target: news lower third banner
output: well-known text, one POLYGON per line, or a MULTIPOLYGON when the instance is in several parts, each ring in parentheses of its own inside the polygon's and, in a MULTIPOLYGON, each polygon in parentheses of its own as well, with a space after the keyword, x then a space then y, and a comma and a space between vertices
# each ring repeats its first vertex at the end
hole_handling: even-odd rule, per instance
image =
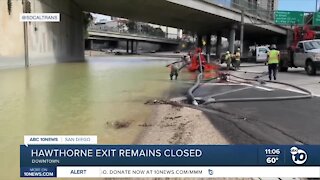
POLYGON ((88 177, 97 178, 102 177, 109 178, 120 177, 118 178, 143 177, 320 177, 320 146, 304 145, 227 145, 98 145, 93 143, 81 144, 56 145, 32 145, 28 144, 20 146, 20 176, 23 177, 88 177))

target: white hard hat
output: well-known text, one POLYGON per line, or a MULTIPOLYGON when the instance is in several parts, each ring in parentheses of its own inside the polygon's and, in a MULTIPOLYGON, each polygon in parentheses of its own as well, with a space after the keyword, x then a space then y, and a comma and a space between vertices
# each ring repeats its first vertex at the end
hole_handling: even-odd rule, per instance
POLYGON ((226 54, 230 54, 229 50, 228 52, 227 50, 226 54))
POLYGON ((240 48, 236 49, 239 51, 240 51, 240 48))
POLYGON ((272 44, 271 47, 272 49, 276 49, 277 48, 275 44, 272 44))

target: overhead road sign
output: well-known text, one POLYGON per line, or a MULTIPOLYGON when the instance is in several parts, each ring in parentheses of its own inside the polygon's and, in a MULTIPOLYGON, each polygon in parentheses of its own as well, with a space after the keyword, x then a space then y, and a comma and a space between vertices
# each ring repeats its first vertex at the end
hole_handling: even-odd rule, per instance
POLYGON ((284 25, 303 25, 304 23, 304 12, 294 11, 275 11, 275 24, 284 25))

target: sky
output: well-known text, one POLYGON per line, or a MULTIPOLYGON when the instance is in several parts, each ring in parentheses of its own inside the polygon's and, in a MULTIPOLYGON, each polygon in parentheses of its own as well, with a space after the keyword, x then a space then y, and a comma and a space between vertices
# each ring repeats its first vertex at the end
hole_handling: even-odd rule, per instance
POLYGON ((107 19, 109 21, 112 19, 110 18, 112 17, 103 15, 92 13, 92 16, 96 17, 96 22, 98 22, 102 19, 107 19))
MULTIPOLYGON (((316 8, 316 0, 279 0, 279 5, 278 10, 298 11, 310 12, 314 12, 316 8)), ((320 0, 318 0, 318 8, 320 4, 320 0)))

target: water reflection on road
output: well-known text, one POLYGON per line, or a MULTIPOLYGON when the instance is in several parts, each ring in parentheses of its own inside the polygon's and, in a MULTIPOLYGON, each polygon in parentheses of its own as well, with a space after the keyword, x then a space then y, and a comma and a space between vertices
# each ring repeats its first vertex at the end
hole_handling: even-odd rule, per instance
POLYGON ((57 64, 34 67, 27 69, 0 70, 0 133, 1 175, 0 179, 19 179, 19 145, 23 143, 23 135, 98 135, 98 143, 123 144, 132 143, 143 127, 139 126, 147 120, 151 112, 151 107, 143 104, 148 99, 162 96, 172 83, 168 79, 168 71, 164 66, 172 60, 164 60, 136 57, 129 58, 123 57, 113 57, 101 58, 92 58, 86 63, 79 63, 57 64), (131 121, 129 128, 115 129, 110 126, 114 121, 131 121))

